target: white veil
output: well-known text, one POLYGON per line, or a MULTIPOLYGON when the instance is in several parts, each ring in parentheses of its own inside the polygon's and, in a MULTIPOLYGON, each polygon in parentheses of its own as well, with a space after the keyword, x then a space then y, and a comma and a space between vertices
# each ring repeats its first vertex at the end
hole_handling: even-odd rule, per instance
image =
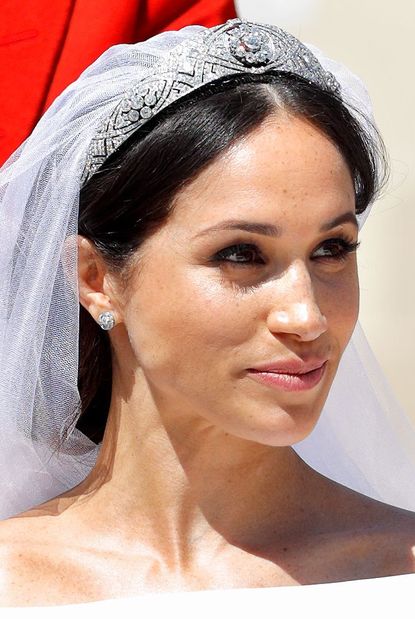
MULTIPOLYGON (((183 41, 206 29, 200 26, 191 26, 176 32, 163 33, 143 43, 115 46, 107 51, 62 93, 42 118, 31 135, 2 168, 0 182, 0 518, 7 518, 72 488, 85 478, 93 466, 100 448, 74 427, 81 407, 77 385, 79 317, 76 246, 66 240, 77 233, 79 187, 87 149, 102 120, 108 117, 126 90, 150 70, 154 63, 183 41)), ((315 468, 330 477, 371 496, 415 511, 415 431, 395 399, 358 323, 342 359, 320 421, 311 436, 295 447, 298 453, 315 468)), ((322 65, 334 74, 342 87, 342 97, 370 117, 370 102, 360 81, 343 67, 331 61, 312 48, 322 65)), ((357 218, 362 226, 368 210, 357 218)))

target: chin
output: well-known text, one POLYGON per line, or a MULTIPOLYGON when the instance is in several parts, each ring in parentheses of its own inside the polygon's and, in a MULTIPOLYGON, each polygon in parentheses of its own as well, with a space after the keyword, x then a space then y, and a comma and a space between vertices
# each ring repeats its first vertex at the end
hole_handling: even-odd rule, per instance
POLYGON ((314 429, 319 419, 319 414, 314 414, 309 408, 302 413, 292 414, 283 410, 277 415, 273 411, 273 415, 272 423, 267 423, 266 419, 260 427, 255 428, 251 427, 245 431, 233 432, 243 438, 264 445, 276 447, 285 447, 292 446, 308 437, 314 429))
POLYGON ((306 427, 308 428, 300 427, 290 428, 285 431, 281 431, 278 436, 262 442, 271 446, 280 447, 291 447, 307 438, 311 433, 315 427, 316 423, 311 426, 306 427))

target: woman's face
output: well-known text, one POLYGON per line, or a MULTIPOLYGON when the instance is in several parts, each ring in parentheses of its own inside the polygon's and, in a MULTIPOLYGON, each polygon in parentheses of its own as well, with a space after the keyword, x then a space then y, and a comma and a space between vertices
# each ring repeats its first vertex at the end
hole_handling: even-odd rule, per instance
POLYGON ((178 195, 174 210, 168 222, 143 243, 140 261, 124 299, 123 318, 133 354, 154 395, 189 417, 198 418, 236 436, 270 445, 290 445, 304 438, 314 427, 326 399, 342 354, 353 331, 358 315, 359 296, 356 253, 344 253, 342 239, 355 243, 359 231, 353 222, 355 209, 353 184, 348 168, 335 146, 319 131, 302 119, 279 115, 268 118, 263 125, 210 165, 178 195), (328 359, 322 378, 315 386, 298 391, 290 391, 258 382, 248 369, 289 359, 307 360, 311 357, 328 359), (333 227, 332 220, 347 214, 347 221, 333 227))

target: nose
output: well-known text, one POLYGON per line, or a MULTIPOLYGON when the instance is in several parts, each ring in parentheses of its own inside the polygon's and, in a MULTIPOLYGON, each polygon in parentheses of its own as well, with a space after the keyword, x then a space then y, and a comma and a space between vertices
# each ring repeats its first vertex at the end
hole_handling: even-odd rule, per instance
POLYGON ((305 341, 311 341, 316 339, 327 330, 328 323, 318 304, 310 275, 304 263, 298 262, 290 267, 277 281, 272 283, 273 293, 272 307, 268 314, 267 324, 271 332, 293 334, 305 341))

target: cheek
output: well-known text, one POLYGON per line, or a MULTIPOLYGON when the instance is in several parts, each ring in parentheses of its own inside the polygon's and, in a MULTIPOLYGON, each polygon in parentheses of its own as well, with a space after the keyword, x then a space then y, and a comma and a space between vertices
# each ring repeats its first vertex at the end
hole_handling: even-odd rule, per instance
POLYGON ((344 272, 341 277, 333 281, 332 285, 322 288, 320 298, 320 306, 328 321, 328 327, 335 336, 338 342, 341 352, 345 348, 353 332, 359 313, 359 302, 360 298, 358 274, 356 265, 351 265, 351 268, 344 272))
MULTIPOLYGON (((258 333, 266 323, 267 312, 271 309, 267 293, 259 288, 248 293, 223 281, 219 269, 192 267, 166 270, 165 264, 160 264, 158 268, 153 263, 151 271, 141 277, 127 305, 125 315, 130 342, 135 357, 149 379, 156 384, 186 389, 191 380, 194 388, 203 391, 209 387, 210 379, 235 373, 246 365, 247 346, 252 347, 254 342, 261 345, 258 333)), ((315 282, 315 291, 321 311, 326 315, 333 346, 341 354, 351 336, 358 316, 359 294, 357 270, 352 264, 350 268, 339 277, 324 281, 315 282)), ((273 292, 273 303, 278 302, 273 292)))
POLYGON ((208 371, 208 367, 217 369, 231 363, 237 353, 239 346, 249 338, 254 327, 254 307, 244 302, 237 290, 223 284, 218 273, 212 273, 211 269, 196 268, 168 273, 169 277, 163 276, 155 277, 154 271, 152 276, 142 278, 137 291, 130 300, 125 315, 131 345, 142 369, 153 374, 162 374, 165 379, 177 380, 178 374, 191 371, 195 376, 199 370, 208 371))

